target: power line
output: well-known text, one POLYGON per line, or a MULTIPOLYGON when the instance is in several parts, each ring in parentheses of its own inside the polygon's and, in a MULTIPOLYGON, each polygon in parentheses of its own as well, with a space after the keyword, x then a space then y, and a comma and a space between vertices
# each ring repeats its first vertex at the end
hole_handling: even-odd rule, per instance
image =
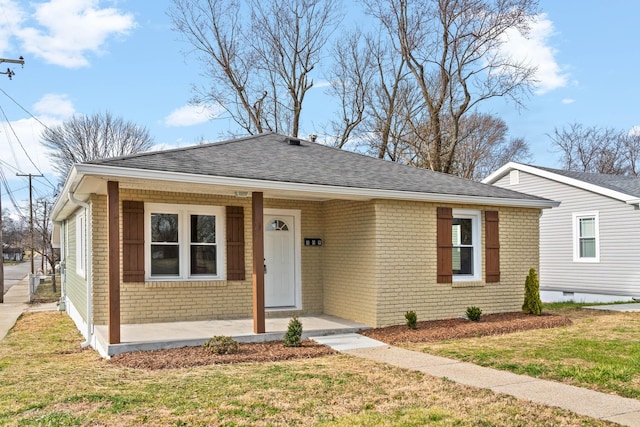
MULTIPOLYGON (((0 105, 0 110, 5 119, 6 123, 7 123, 23 151, 31 163, 39 174, 43 176, 46 182, 48 183, 52 190, 56 190, 57 186, 50 181, 42 172, 35 163, 28 153, 14 129, 3 108, 0 105)), ((46 129, 49 129, 49 127, 41 121, 34 115, 19 103, 5 91, 0 87, 0 91, 2 93, 19 107, 32 118, 46 129)), ((9 143, 11 146, 11 142, 9 139, 9 143)), ((0 62, 2 61, 0 58, 0 62)))

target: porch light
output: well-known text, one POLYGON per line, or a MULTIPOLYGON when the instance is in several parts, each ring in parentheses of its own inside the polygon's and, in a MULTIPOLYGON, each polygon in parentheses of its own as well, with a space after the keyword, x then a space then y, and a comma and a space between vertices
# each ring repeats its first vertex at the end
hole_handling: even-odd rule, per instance
POLYGON ((245 198, 249 197, 250 193, 247 191, 235 191, 234 193, 236 197, 241 198, 245 198))

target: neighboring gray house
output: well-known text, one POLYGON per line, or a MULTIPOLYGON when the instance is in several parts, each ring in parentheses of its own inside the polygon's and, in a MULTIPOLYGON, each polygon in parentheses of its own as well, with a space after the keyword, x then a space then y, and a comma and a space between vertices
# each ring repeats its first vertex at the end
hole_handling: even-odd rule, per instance
POLYGON ((567 171, 510 162, 483 180, 483 182, 561 202, 559 207, 543 211, 540 220, 540 285, 542 301, 571 300, 589 302, 603 302, 629 300, 640 297, 640 178, 567 171))

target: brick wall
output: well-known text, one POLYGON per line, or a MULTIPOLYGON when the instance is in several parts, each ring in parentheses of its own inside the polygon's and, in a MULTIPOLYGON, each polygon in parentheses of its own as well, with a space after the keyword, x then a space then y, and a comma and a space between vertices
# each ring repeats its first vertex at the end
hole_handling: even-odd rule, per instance
MULTIPOLYGON (((139 200, 148 203, 167 203, 222 206, 232 205, 244 207, 245 229, 245 255, 246 281, 159 281, 121 284, 121 323, 140 323, 205 320, 210 319, 252 317, 252 233, 251 200, 219 195, 162 192, 158 191, 120 189, 120 200, 139 200)), ((108 278, 107 261, 107 196, 92 196, 93 223, 94 323, 107 324, 107 282, 108 278)), ((302 247, 302 309, 298 313, 322 313, 322 295, 321 252, 302 247)), ((264 208, 298 209, 302 211, 300 235, 308 233, 321 238, 320 203, 266 199, 264 208)))
MULTIPOLYGON (((469 305, 479 306, 485 313, 520 310, 524 293, 524 281, 530 267, 538 268, 538 209, 510 208, 486 206, 452 205, 384 200, 368 201, 349 201, 335 200, 323 202, 265 199, 265 208, 301 210, 301 222, 298 238, 313 237, 323 238, 323 247, 301 247, 302 309, 296 313, 312 314, 325 313, 375 326, 402 324, 406 310, 416 310, 419 321, 461 316, 469 305), (499 210, 500 234, 501 282, 487 284, 483 282, 443 284, 436 283, 436 209, 439 205, 462 209, 499 210)), ((246 281, 202 281, 125 283, 121 284, 121 318, 123 323, 141 323, 252 317, 252 233, 251 200, 226 196, 120 189, 121 200, 139 200, 150 203, 169 203, 223 206, 230 205, 243 206, 245 214, 245 239, 246 281)), ((107 317, 107 251, 106 196, 91 196, 92 211, 94 324, 105 324, 107 317)), ((70 272, 68 276, 69 290, 77 307, 83 304, 83 283, 70 272)), ((73 242, 75 227, 70 220, 70 244, 69 263, 74 262, 75 250, 73 242)), ((280 312, 267 315, 290 315, 295 312, 280 312)))
MULTIPOLYGON (((525 279, 531 267, 538 269, 539 260, 538 253, 539 233, 538 229, 539 209, 508 208, 485 206, 449 205, 381 200, 376 202, 376 238, 377 260, 376 281, 379 285, 377 297, 379 306, 375 326, 382 326, 405 323, 404 314, 407 310, 415 310, 419 320, 428 320, 462 316, 468 306, 478 306, 486 313, 519 311, 523 302, 525 279), (454 208, 480 210, 498 210, 500 222, 500 258, 501 280, 497 283, 484 283, 484 274, 481 282, 442 284, 436 283, 436 206, 449 206, 454 208)), ((482 231, 483 246, 482 255, 482 268, 484 273, 484 236, 482 231)))
POLYGON ((375 206, 373 202, 329 201, 324 204, 325 239, 323 244, 324 306, 325 313, 371 325, 376 325, 376 273, 378 260, 376 258, 375 206))

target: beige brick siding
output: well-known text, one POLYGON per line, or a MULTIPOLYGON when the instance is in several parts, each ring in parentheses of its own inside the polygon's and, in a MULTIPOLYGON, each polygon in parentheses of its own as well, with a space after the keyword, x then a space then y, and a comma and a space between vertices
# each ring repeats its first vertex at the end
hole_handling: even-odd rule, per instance
MULTIPOLYGON (((120 189, 120 200, 139 200, 148 203, 167 203, 221 206, 231 205, 244 207, 245 219, 245 239, 246 281, 194 281, 121 283, 121 323, 140 323, 201 320, 224 318, 252 317, 252 233, 251 200, 218 195, 162 192, 157 191, 120 189)), ((92 196, 92 207, 94 226, 93 230, 94 320, 95 324, 107 324, 107 259, 106 196, 92 196)), ((322 313, 322 296, 321 251, 302 247, 302 308, 301 313, 322 313)), ((301 210, 301 235, 308 233, 314 237, 322 237, 319 202, 307 202, 266 199, 264 208, 295 209, 301 210)))
POLYGON ((376 258, 375 206, 373 202, 330 201, 325 203, 324 210, 325 238, 323 249, 324 303, 325 313, 371 325, 376 325, 376 272, 378 262, 376 258))
MULTIPOLYGON (((301 247, 302 310, 296 312, 307 314, 325 313, 375 326, 383 326, 404 323, 404 312, 415 309, 420 320, 462 316, 467 306, 476 305, 486 313, 520 310, 524 291, 524 281, 530 267, 538 268, 538 229, 539 209, 441 204, 385 200, 363 201, 334 200, 323 202, 292 200, 265 199, 264 208, 300 210, 301 221, 298 239, 310 237, 323 239, 323 247, 301 247), (443 284, 436 283, 436 210, 437 206, 481 210, 499 210, 500 236, 501 282, 487 284, 483 282, 443 284)), ((120 200, 139 200, 149 203, 167 203, 221 206, 243 206, 245 215, 245 240, 246 280, 126 283, 121 284, 121 323, 139 323, 252 317, 252 232, 251 199, 208 194, 173 193, 150 190, 135 190, 120 188, 120 200)), ((92 212, 94 324, 107 324, 107 249, 106 196, 94 196, 90 200, 92 212)), ((67 258, 67 291, 76 308, 86 317, 85 284, 75 273, 75 222, 73 216, 69 222, 69 252, 67 258)), ((290 315, 294 312, 280 312, 267 315, 290 315)))
MULTIPOLYGON (((376 201, 376 232, 377 255, 378 311, 375 326, 383 326, 404 323, 404 313, 409 310, 415 310, 420 321, 461 316, 468 306, 476 305, 486 313, 520 311, 523 300, 525 279, 530 267, 538 269, 538 228, 539 210, 495 207, 487 206, 451 205, 388 201, 376 201), (479 210, 498 210, 500 221, 500 257, 501 279, 499 283, 484 283, 484 275, 481 282, 444 284, 436 284, 436 206, 449 206, 455 208, 479 210)), ((481 236, 484 242, 484 217, 481 236)), ((482 264, 484 272, 484 243, 482 264)))

